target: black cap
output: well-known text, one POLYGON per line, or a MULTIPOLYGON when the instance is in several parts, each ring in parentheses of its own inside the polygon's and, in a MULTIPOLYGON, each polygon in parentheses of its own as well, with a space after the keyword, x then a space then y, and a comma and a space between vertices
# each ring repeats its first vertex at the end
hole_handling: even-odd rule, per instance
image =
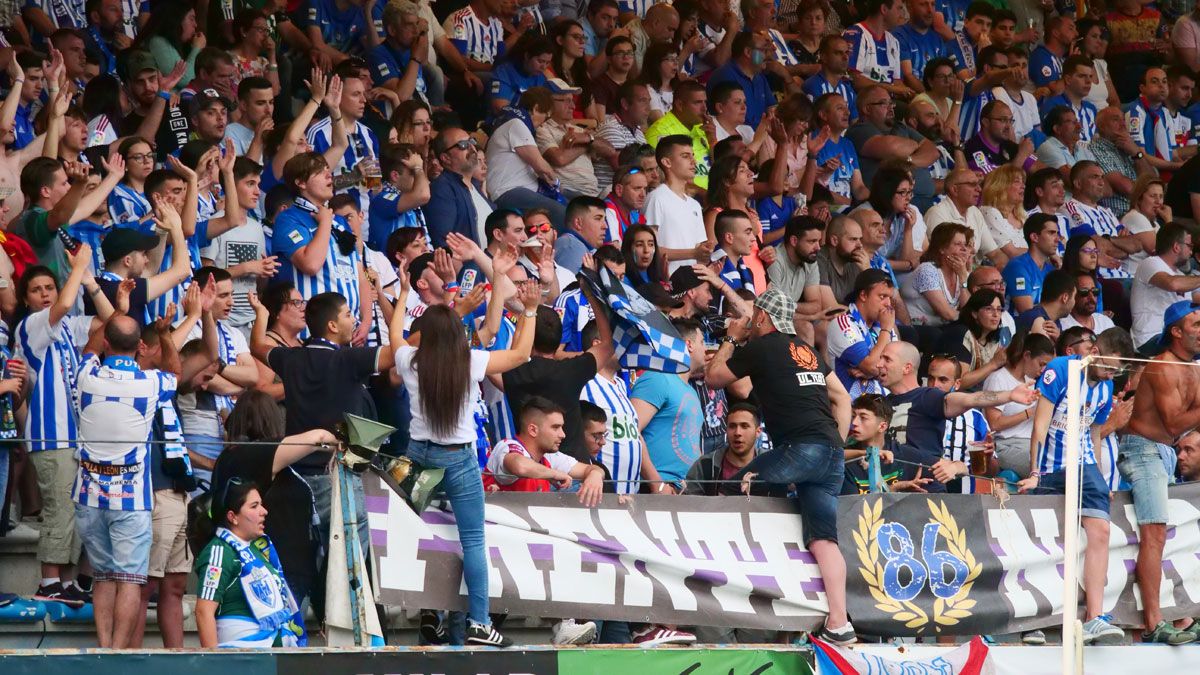
POLYGON ((656 282, 649 282, 636 288, 636 292, 649 302, 661 310, 677 309, 683 307, 683 302, 675 298, 664 289, 662 285, 656 282))
POLYGON ((673 293, 677 295, 681 294, 707 283, 698 277, 690 265, 684 265, 675 270, 670 277, 671 288, 673 293))
POLYGON ((157 236, 144 234, 138 230, 125 227, 115 227, 105 236, 101 244, 101 251, 106 262, 110 264, 136 251, 149 252, 157 246, 159 240, 157 236))
POLYGON ((235 106, 227 98, 223 96, 216 90, 212 88, 207 88, 197 93, 191 100, 189 109, 191 117, 200 111, 206 110, 214 104, 219 103, 224 106, 227 112, 232 111, 235 106))
POLYGON ((844 299, 844 304, 847 306, 855 302, 861 293, 880 283, 885 283, 890 287, 894 286, 892 278, 886 271, 874 268, 870 268, 859 273, 855 281, 854 287, 844 299))

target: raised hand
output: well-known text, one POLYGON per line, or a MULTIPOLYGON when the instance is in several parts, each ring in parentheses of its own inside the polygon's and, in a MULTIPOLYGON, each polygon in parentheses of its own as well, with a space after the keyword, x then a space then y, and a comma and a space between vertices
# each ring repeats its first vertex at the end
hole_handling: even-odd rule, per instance
POLYGON ((185 165, 176 156, 167 156, 169 167, 180 177, 189 183, 198 182, 198 177, 196 171, 185 165))
POLYGON ((64 164, 64 169, 67 175, 68 179, 73 185, 81 182, 86 182, 89 174, 89 167, 81 162, 71 161, 66 161, 64 164))
MULTIPOLYGON (((182 301, 184 310, 186 316, 195 318, 200 316, 203 309, 199 285, 195 283, 191 283, 186 290, 182 301)), ((167 317, 171 316, 168 313, 167 317)))
POLYGON ((334 75, 329 82, 327 91, 322 100, 325 107, 331 112, 339 109, 343 94, 344 85, 342 80, 338 75, 334 75))
POLYGON ((541 293, 539 285, 536 282, 529 281, 519 284, 517 297, 527 312, 537 310, 541 301, 541 293))
POLYGON ((455 259, 461 262, 477 259, 483 255, 482 251, 474 240, 456 232, 449 232, 446 237, 446 244, 455 259))
POLYGON ((159 228, 169 232, 182 227, 181 217, 175 207, 168 201, 160 195, 156 194, 154 197, 154 208, 156 220, 156 224, 159 228))
POLYGON ((495 255, 492 260, 493 272, 493 276, 496 278, 507 275, 517 265, 518 256, 517 249, 510 245, 495 255))
POLYGON ((434 253, 434 270, 438 277, 447 285, 451 284, 455 281, 456 277, 451 254, 444 249, 438 248, 434 253))
POLYGON ((823 125, 817 135, 809 137, 807 141, 808 152, 810 157, 815 157, 830 139, 832 136, 831 128, 827 125, 823 125))
POLYGON ((201 308, 203 312, 210 312, 216 298, 217 292, 215 280, 213 276, 209 276, 207 281, 201 289, 200 294, 201 308))
POLYGON ((122 314, 128 314, 130 303, 130 297, 136 286, 136 279, 123 279, 118 286, 116 294, 116 301, 114 305, 117 311, 122 314))
POLYGON ((169 335, 171 331, 173 318, 176 314, 177 306, 174 302, 167 304, 165 314, 154 321, 153 324, 156 333, 160 335, 169 335))
POLYGON ((186 73, 187 61, 180 60, 172 69, 168 74, 160 74, 159 79, 159 92, 170 92, 176 87, 186 73))
POLYGON ((118 181, 125 175, 126 169, 126 162, 114 143, 107 157, 101 158, 101 163, 107 175, 111 175, 116 174, 118 181))
POLYGON ((73 253, 69 250, 65 251, 72 269, 82 268, 91 263, 91 249, 90 245, 86 243, 82 243, 73 253))
POLYGON ((409 262, 406 256, 400 255, 397 258, 397 275, 399 280, 401 293, 405 293, 411 290, 411 279, 408 270, 408 266, 409 262))
POLYGON ((304 82, 310 93, 311 100, 321 102, 327 93, 328 81, 324 71, 318 67, 313 67, 310 78, 304 82))
POLYGON ((224 141, 224 153, 220 155, 214 156, 221 173, 232 172, 234 163, 236 159, 236 154, 232 139, 226 138, 224 141))

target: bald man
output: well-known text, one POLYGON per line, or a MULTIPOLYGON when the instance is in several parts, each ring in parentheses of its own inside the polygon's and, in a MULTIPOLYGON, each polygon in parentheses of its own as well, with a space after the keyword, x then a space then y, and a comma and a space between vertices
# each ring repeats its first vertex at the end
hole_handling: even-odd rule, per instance
POLYGON ((640 72, 646 51, 651 44, 668 44, 673 40, 680 23, 680 18, 676 9, 669 4, 661 3, 652 6, 647 10, 644 18, 631 21, 626 26, 634 45, 636 65, 640 72))
POLYGON ((926 454, 932 462, 942 458, 944 433, 947 420, 957 417, 972 408, 989 408, 1012 402, 1028 405, 1036 399, 1036 394, 1028 385, 1022 384, 1008 392, 946 392, 936 388, 920 386, 917 377, 921 355, 915 346, 906 342, 893 342, 885 348, 879 360, 879 381, 890 393, 886 398, 895 411, 892 422, 897 443, 912 445, 926 454))

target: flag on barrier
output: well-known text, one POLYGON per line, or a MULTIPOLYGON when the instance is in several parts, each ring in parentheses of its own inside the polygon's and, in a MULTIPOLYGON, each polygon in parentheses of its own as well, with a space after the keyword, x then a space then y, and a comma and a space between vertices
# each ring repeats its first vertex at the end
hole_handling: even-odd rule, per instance
POLYGON ((989 647, 977 635, 968 643, 947 653, 929 659, 897 661, 872 654, 836 646, 814 638, 813 642, 817 675, 900 675, 919 672, 934 672, 949 675, 990 675, 996 672, 995 665, 989 654, 989 647))

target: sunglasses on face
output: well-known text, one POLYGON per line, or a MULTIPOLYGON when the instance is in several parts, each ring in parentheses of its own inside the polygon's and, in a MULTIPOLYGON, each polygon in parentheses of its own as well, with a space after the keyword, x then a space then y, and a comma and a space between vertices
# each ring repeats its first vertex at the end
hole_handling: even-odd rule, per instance
POLYGON ((539 233, 549 233, 553 227, 549 222, 538 225, 527 225, 525 228, 525 232, 530 235, 533 235, 539 233))
POLYGON ((1096 287, 1088 289, 1077 289, 1077 295, 1082 296, 1089 296, 1089 295, 1097 297, 1101 296, 1101 289, 1096 287))
POLYGON ((477 141, 473 138, 467 138, 469 139, 464 139, 450 146, 450 148, 461 150, 466 150, 477 146, 477 141))

